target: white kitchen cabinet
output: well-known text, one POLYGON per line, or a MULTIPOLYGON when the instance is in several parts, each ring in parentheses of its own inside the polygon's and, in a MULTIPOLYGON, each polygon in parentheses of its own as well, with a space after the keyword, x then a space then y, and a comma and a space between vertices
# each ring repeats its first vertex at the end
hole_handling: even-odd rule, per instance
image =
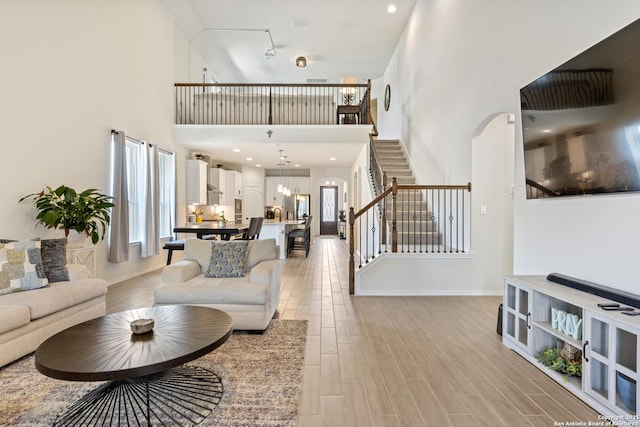
POLYGON ((234 198, 237 199, 242 199, 243 197, 243 190, 242 173, 234 170, 235 171, 231 171, 234 177, 234 198))
POLYGON ((603 415, 605 420, 612 420, 614 424, 640 426, 640 418, 637 413, 639 395, 636 388, 640 378, 638 370, 640 350, 640 316, 628 316, 619 311, 607 311, 600 308, 597 304, 614 302, 598 296, 549 281, 543 276, 508 276, 504 282, 504 293, 502 326, 503 344, 516 352, 547 374, 559 384, 603 415), (538 356, 547 349, 560 349, 566 346, 575 349, 580 356, 582 376, 567 376, 539 363, 538 356))
POLYGON ((227 170, 220 168, 211 168, 209 178, 209 183, 218 190, 222 192, 219 197, 217 205, 234 205, 236 198, 242 198, 242 180, 240 172, 233 170, 227 170), (235 186, 239 183, 239 189, 235 186))
POLYGON ((277 191, 279 183, 280 184, 284 182, 278 177, 265 177, 265 206, 283 206, 283 194, 277 191))
POLYGON ((190 205, 203 204, 207 204, 207 163, 200 160, 190 160, 192 159, 186 161, 186 203, 190 205))
POLYGON ((295 177, 291 182, 291 187, 290 187, 292 194, 310 194, 310 177, 295 177))

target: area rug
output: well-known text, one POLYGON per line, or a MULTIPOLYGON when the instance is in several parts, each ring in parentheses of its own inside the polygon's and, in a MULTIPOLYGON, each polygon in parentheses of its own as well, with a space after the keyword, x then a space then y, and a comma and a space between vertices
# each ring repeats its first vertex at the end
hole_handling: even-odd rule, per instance
MULTIPOLYGON (((273 320, 269 328, 262 334, 234 333, 226 343, 211 353, 188 364, 214 371, 222 380, 224 393, 219 404, 199 426, 295 426, 297 422, 298 403, 301 392, 307 325, 307 320, 273 320)), ((32 354, 0 369, 0 426, 50 426, 63 411, 76 400, 97 387, 101 383, 71 382, 53 379, 40 374, 35 368, 32 354)))

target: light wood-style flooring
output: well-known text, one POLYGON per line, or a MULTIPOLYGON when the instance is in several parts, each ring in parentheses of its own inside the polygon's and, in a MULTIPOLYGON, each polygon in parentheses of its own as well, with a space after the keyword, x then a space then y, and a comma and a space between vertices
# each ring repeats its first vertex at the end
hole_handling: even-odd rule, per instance
MULTIPOLYGON (((549 427, 570 421, 597 421, 598 414, 526 361, 502 345, 496 330, 497 312, 501 297, 363 297, 349 295, 347 268, 348 247, 346 241, 335 238, 316 238, 308 258, 299 250, 283 262, 281 301, 277 316, 284 319, 305 319, 309 321, 302 394, 299 409, 299 426, 465 426, 534 426, 549 427)), ((107 310, 111 312, 152 305, 154 287, 160 282, 160 272, 155 272, 111 286, 107 298, 107 310)))

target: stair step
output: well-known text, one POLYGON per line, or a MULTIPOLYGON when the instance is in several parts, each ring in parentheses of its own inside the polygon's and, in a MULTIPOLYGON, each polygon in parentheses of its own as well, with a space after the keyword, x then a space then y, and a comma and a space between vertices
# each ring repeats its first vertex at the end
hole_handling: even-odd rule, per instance
POLYGON ((388 147, 376 147, 376 153, 380 155, 404 153, 402 149, 402 147, 398 146, 396 147, 390 146, 388 147))
POLYGON ((384 160, 379 162, 383 169, 410 169, 407 161, 403 159, 391 159, 389 160, 384 160))
POLYGON ((408 176, 412 176, 412 171, 409 169, 397 169, 393 168, 395 169, 386 169, 385 171, 387 174, 387 176, 395 177, 397 178, 401 176, 405 177, 408 176))

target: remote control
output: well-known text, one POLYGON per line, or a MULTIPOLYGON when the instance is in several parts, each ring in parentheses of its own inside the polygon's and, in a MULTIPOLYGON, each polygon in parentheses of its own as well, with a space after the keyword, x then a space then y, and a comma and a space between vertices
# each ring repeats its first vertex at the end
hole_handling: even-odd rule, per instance
POLYGON ((616 303, 600 303, 596 305, 601 308, 615 308, 620 306, 620 304, 616 303))
POLYGON ((640 315, 640 312, 636 311, 622 311, 622 314, 631 316, 635 316, 640 315))

